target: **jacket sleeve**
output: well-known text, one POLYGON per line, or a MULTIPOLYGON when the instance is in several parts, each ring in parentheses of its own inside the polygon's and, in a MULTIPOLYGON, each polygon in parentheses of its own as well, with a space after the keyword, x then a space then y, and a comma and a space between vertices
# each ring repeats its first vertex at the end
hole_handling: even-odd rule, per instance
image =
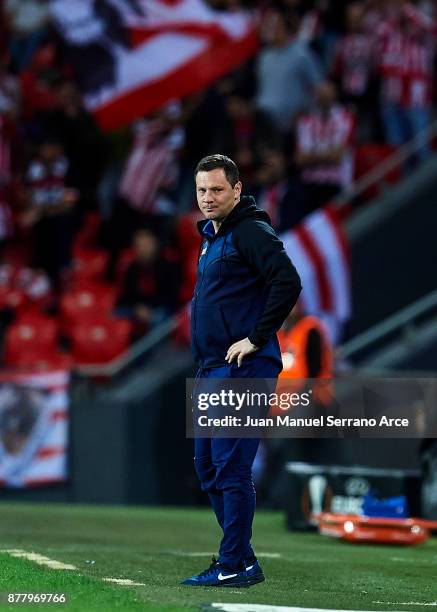
POLYGON ((246 261, 270 288, 268 298, 263 312, 248 337, 251 342, 259 348, 266 344, 270 337, 277 332, 296 303, 302 288, 299 275, 287 254, 282 243, 271 226, 265 221, 249 219, 243 221, 234 228, 233 235, 233 242, 235 247, 246 261))

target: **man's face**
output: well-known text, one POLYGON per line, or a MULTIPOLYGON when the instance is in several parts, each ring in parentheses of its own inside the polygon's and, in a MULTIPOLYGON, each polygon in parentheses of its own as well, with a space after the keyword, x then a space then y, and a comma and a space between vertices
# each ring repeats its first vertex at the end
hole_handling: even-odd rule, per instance
POLYGON ((45 142, 40 145, 39 150, 39 155, 45 163, 51 163, 55 161, 58 157, 62 155, 62 147, 60 144, 53 142, 45 142))
POLYGON ((317 87, 316 92, 316 100, 318 105, 321 110, 329 110, 335 102, 336 98, 336 91, 334 85, 330 82, 323 82, 317 87))
POLYGON ((363 8, 361 4, 353 4, 348 7, 346 15, 347 27, 348 31, 353 33, 357 33, 362 31, 363 12, 363 8))
POLYGON ((238 202, 241 194, 241 182, 237 182, 234 188, 230 185, 222 168, 218 168, 210 171, 201 171, 196 174, 196 186, 197 202, 201 211, 208 220, 221 221, 227 216, 238 202))
POLYGON ((143 261, 146 262, 152 261, 157 253, 158 249, 158 240, 152 233, 145 230, 140 230, 135 234, 134 239, 134 247, 138 258, 143 261))

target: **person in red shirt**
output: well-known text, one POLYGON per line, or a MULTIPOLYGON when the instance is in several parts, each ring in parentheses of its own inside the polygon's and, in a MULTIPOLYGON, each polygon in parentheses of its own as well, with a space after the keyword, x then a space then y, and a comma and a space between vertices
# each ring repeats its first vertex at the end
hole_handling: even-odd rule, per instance
POLYGON ((377 106, 377 100, 374 75, 374 62, 373 37, 371 33, 366 31, 364 19, 365 15, 363 2, 354 2, 346 8, 346 33, 338 40, 335 48, 333 64, 331 70, 331 76, 338 86, 340 94, 340 98, 343 103, 351 104, 356 108, 359 121, 358 131, 362 140, 371 140, 375 129, 375 118, 377 106))
MULTIPOLYGON (((381 82, 380 98, 381 102, 381 114, 386 140, 389 144, 402 145, 425 130, 431 121, 432 89, 434 77, 434 45, 435 27, 431 21, 408 3, 397 7, 397 13, 382 23, 378 29, 378 45, 379 71, 381 82)), ((425 139, 418 155, 420 159, 426 158, 430 152, 425 139)))
POLYGON ((118 314, 131 318, 135 324, 135 335, 140 336, 172 314, 178 306, 178 296, 180 285, 180 267, 176 252, 169 248, 163 248, 157 236, 150 229, 138 229, 133 238, 134 259, 127 268, 122 280, 122 287, 118 307, 118 314))
POLYGON ((74 231, 73 210, 79 198, 79 192, 75 189, 68 187, 67 180, 68 162, 63 153, 63 147, 56 137, 46 136, 41 141, 36 155, 31 162, 27 170, 25 178, 28 206, 22 217, 23 226, 33 227, 34 243, 34 267, 45 269, 55 288, 59 286, 62 274, 69 267, 71 256, 71 247, 74 231))
POLYGON ((325 204, 343 189, 350 185, 353 175, 353 160, 352 151, 355 129, 355 121, 354 114, 345 107, 337 103, 335 86, 331 82, 327 81, 318 86, 316 92, 316 110, 300 117, 297 123, 295 140, 296 144, 295 161, 300 169, 301 177, 306 193, 306 208, 308 213, 325 204))

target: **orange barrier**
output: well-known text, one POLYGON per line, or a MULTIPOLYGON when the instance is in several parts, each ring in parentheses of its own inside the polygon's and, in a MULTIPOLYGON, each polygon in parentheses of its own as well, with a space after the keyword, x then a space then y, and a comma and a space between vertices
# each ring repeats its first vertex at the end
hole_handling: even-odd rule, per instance
POLYGON ((352 515, 347 515, 327 513, 322 513, 311 516, 318 525, 319 533, 344 540, 348 542, 361 543, 370 543, 400 545, 417 545, 425 542, 431 537, 431 530, 437 529, 437 521, 433 521, 417 518, 398 519, 394 518, 380 518, 352 515))

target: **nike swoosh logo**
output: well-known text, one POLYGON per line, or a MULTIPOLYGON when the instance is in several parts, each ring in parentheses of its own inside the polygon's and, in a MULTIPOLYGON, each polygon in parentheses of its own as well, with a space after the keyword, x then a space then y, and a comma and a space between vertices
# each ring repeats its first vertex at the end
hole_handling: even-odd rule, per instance
POLYGON ((225 580, 232 578, 237 576, 236 572, 235 574, 224 575, 220 572, 218 576, 218 580, 222 581, 225 580))
POLYGON ((254 566, 255 565, 250 565, 252 566, 246 567, 246 571, 250 571, 254 566))

